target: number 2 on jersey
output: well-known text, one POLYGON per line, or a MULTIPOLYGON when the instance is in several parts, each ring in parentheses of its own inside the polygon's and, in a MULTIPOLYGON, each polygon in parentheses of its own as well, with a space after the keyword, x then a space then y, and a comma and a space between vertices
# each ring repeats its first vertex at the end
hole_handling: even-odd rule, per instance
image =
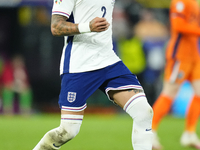
POLYGON ((106 7, 104 5, 101 9, 101 10, 103 13, 102 17, 105 17, 106 11, 106 7))

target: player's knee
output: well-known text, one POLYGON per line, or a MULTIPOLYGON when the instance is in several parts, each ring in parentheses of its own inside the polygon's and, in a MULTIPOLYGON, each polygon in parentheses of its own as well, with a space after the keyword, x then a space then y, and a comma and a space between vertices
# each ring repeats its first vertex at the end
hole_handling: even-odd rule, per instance
POLYGON ((147 130, 149 129, 150 131, 153 117, 153 110, 151 106, 147 103, 145 105, 145 102, 143 108, 140 109, 137 113, 136 117, 134 118, 134 122, 137 123, 140 128, 146 128, 147 130))
POLYGON ((61 146, 72 139, 79 133, 82 122, 82 117, 84 116, 72 115, 64 115, 62 116, 68 118, 65 120, 66 119, 61 120, 61 123, 59 127, 55 129, 54 130, 54 131, 49 133, 49 142, 51 146, 55 149, 58 148, 59 150, 60 146, 61 146), (73 118, 74 117, 80 117, 78 118, 73 118), (71 118, 69 118, 70 116, 71 118))
POLYGON ((139 126, 143 128, 147 128, 149 126, 150 129, 152 127, 150 126, 152 122, 153 114, 153 110, 152 108, 147 101, 145 94, 139 93, 135 95, 126 103, 128 104, 125 104, 124 109, 134 120, 134 124, 138 124, 139 126))
POLYGON ((132 144, 134 149, 140 149, 140 150, 145 148, 145 150, 150 150, 150 149, 152 146, 152 140, 153 136, 152 129, 152 125, 153 111, 151 107, 147 105, 145 109, 141 109, 141 111, 138 111, 138 113, 134 119, 133 125, 132 140, 132 144))
POLYGON ((58 136, 62 143, 66 143, 68 141, 72 139, 79 133, 81 124, 79 123, 78 123, 68 122, 70 121, 64 122, 65 121, 61 122, 61 124, 59 128, 58 136))

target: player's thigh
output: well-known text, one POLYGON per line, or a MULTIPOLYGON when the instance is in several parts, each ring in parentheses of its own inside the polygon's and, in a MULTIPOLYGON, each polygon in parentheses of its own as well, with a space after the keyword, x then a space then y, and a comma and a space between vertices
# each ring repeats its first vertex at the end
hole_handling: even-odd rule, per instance
POLYGON ((175 98, 180 88, 181 84, 179 83, 174 82, 172 83, 168 81, 164 81, 163 86, 162 94, 166 95, 172 98, 173 100, 175 98))
POLYGON ((75 112, 77 111, 67 111, 61 110, 61 115, 67 114, 70 115, 84 115, 84 110, 80 111, 75 112))
POLYGON ((108 92, 109 96, 112 97, 113 101, 121 107, 123 108, 125 104, 126 104, 128 100, 136 94, 144 91, 140 89, 128 89, 126 90, 112 90, 108 92))
POLYGON ((169 96, 169 97, 174 98, 178 92, 179 89, 181 85, 184 81, 188 80, 191 74, 192 70, 192 62, 190 61, 182 60, 172 59, 168 59, 166 63, 164 74, 164 80, 162 93, 169 96))
POLYGON ((194 88, 194 93, 199 96, 200 96, 200 59, 196 61, 195 60, 194 68, 193 66, 192 72, 191 79, 190 79, 192 84, 193 90, 194 88))
POLYGON ((129 73, 129 74, 120 75, 120 76, 113 78, 109 80, 104 88, 107 94, 109 99, 112 101, 113 101, 119 105, 119 106, 123 107, 130 98, 134 95, 140 92, 143 92, 143 89, 139 82, 137 78, 134 74, 129 73))
POLYGON ((200 96, 200 79, 198 80, 196 80, 192 81, 192 85, 195 95, 200 96))

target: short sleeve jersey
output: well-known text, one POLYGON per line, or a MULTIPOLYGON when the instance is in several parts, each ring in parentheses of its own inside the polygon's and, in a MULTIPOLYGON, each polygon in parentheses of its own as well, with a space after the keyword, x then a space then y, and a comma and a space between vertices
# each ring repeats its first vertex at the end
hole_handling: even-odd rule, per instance
POLYGON ((112 38, 112 14, 115 0, 54 0, 53 8, 52 11, 52 15, 56 14, 66 16, 70 22, 77 24, 82 23, 88 23, 96 17, 104 17, 110 24, 109 28, 105 31, 101 32, 97 32, 85 33, 72 36, 64 36, 64 45, 60 65, 60 74, 67 73, 76 73, 90 71, 100 69, 113 64, 121 60, 115 53, 113 49, 112 38))
POLYGON ((196 0, 172 0, 171 2, 170 9, 170 13, 171 33, 171 37, 168 44, 166 53, 166 57, 169 58, 186 60, 190 61, 195 59, 195 58, 199 57, 198 46, 198 36, 200 28, 199 27, 199 8, 198 4, 196 0), (178 25, 178 30, 177 28, 178 25))

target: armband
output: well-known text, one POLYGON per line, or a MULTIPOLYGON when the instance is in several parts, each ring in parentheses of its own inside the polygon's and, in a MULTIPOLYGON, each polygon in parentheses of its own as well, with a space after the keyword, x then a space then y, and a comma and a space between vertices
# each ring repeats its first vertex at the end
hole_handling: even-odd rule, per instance
POLYGON ((87 33, 91 32, 90 28, 89 23, 79 23, 78 26, 79 32, 82 33, 87 33))

